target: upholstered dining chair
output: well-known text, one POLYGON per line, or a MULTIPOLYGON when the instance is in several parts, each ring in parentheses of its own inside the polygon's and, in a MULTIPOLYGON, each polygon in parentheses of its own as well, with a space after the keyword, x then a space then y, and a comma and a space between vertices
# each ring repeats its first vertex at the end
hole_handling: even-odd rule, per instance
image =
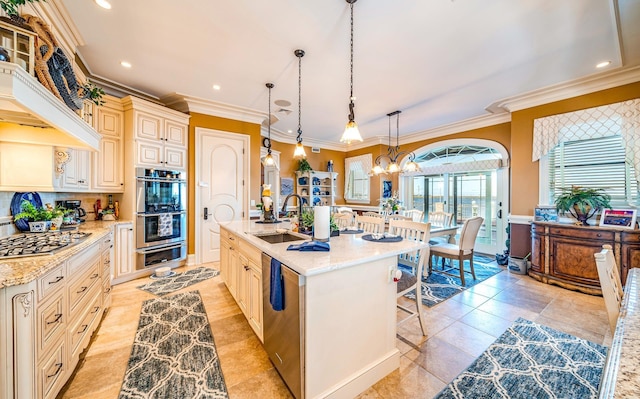
POLYGON ((457 244, 445 243, 440 243, 431 246, 430 250, 429 269, 430 274, 432 271, 432 256, 438 257, 442 258, 442 265, 443 269, 442 273, 458 277, 457 275, 444 270, 445 259, 458 260, 459 264, 459 276, 461 280, 461 284, 465 286, 465 275, 464 260, 469 259, 470 267, 470 272, 474 280, 476 279, 473 263, 474 246, 477 235, 484 220, 482 217, 473 217, 466 220, 463 225, 460 234, 459 239, 457 244))
POLYGON ((362 230, 367 233, 380 234, 384 233, 385 227, 385 222, 384 218, 376 216, 372 216, 358 215, 356 218, 356 225, 358 229, 362 230))
POLYGON ((338 227, 338 228, 343 229, 354 226, 354 217, 353 213, 334 213, 333 216, 334 221, 338 227))
MULTIPOLYGON (((427 336, 426 326, 422 310, 422 300, 421 279, 430 251, 429 246, 419 250, 399 255, 398 258, 398 266, 402 265, 406 268, 399 268, 401 275, 397 282, 397 299, 414 290, 415 290, 415 311, 399 303, 397 305, 398 309, 408 314, 407 316, 400 320, 397 324, 401 324, 414 318, 418 318, 423 335, 427 336)), ((389 233, 399 235, 405 239, 428 242, 429 238, 430 224, 426 223, 395 219, 389 221, 389 233)))
POLYGON ((601 252, 594 254, 596 264, 602 292, 608 316, 611 332, 614 334, 621 306, 623 294, 622 286, 618 268, 615 259, 611 245, 604 245, 601 252))
POLYGON ((415 209, 410 209, 412 210, 406 210, 402 211, 402 215, 406 216, 411 218, 412 221, 417 222, 423 222, 424 216, 424 211, 419 210, 415 209))

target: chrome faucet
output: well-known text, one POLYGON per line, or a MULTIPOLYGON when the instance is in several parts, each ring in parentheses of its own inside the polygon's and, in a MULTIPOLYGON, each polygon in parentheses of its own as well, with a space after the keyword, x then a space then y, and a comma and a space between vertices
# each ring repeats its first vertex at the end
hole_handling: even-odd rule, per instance
POLYGON ((302 199, 300 195, 293 193, 288 195, 285 197, 281 211, 281 214, 286 213, 286 209, 288 200, 292 197, 296 197, 298 200, 298 220, 302 219, 301 218, 302 210, 302 199))

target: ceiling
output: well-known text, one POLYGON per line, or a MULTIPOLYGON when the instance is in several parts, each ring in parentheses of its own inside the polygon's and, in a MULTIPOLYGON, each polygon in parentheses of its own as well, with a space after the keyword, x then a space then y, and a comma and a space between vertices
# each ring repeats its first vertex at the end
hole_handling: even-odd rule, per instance
MULTIPOLYGON (((640 65, 640 2, 636 0, 453 0, 405 1, 361 0, 354 4, 354 74, 355 118, 366 141, 387 143, 388 113, 400 109, 400 137, 419 135, 458 122, 488 115, 489 105, 541 89, 640 65), (608 68, 596 69, 595 64, 607 60, 612 62, 608 68)), ((345 0, 196 0, 180 1, 158 0, 110 0, 112 10, 104 10, 91 1, 54 0, 63 5, 84 42, 77 51, 93 77, 98 80, 117 82, 159 99, 175 92, 220 104, 244 108, 266 116, 268 107, 266 82, 273 82, 272 101, 287 100, 291 105, 272 105, 272 132, 294 141, 298 120, 298 61, 293 50, 302 49, 307 53, 302 59, 302 128, 305 145, 336 146, 347 122, 349 93, 349 6, 345 0), (133 64, 129 70, 120 65, 122 59, 133 64), (213 91, 214 83, 222 88, 213 91)))

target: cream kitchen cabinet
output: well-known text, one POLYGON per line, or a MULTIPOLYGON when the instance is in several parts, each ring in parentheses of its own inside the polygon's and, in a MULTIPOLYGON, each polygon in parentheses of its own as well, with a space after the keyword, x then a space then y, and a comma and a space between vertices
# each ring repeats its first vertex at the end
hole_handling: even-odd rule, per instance
POLYGON ((124 165, 123 146, 124 124, 124 113, 121 101, 118 99, 106 96, 104 105, 93 108, 92 122, 95 129, 102 137, 100 143, 100 150, 93 154, 93 173, 92 185, 93 191, 106 192, 124 192, 124 165))
POLYGON ((129 138, 134 142, 135 147, 134 154, 135 158, 134 167, 149 167, 176 170, 187 170, 187 156, 188 126, 189 116, 180 112, 146 101, 129 96, 123 99, 125 114, 125 129, 129 138))
POLYGON ((49 271, 38 277, 21 285, 11 285, 0 290, 0 399, 19 398, 55 398, 78 364, 80 355, 87 346, 93 333, 99 324, 106 305, 110 300, 110 291, 105 294, 103 288, 110 278, 102 273, 101 252, 105 244, 105 237, 99 238, 69 258, 48 267, 49 271))
POLYGON ((221 228, 221 252, 220 265, 222 278, 252 328, 262 342, 263 336, 262 281, 261 252, 253 246, 233 233, 221 228))
POLYGON ((62 160, 57 164, 54 181, 54 188, 59 189, 63 189, 66 191, 89 191, 91 184, 91 152, 87 150, 71 148, 54 148, 56 160, 62 160))
POLYGON ((115 262, 111 262, 112 283, 115 284, 128 281, 135 272, 135 256, 136 252, 133 227, 133 223, 121 223, 115 226, 115 239, 114 254, 115 262))

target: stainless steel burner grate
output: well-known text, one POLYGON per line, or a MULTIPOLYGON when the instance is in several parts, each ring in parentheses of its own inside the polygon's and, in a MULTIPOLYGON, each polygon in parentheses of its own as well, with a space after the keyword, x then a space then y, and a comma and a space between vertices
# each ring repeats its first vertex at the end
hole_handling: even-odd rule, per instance
POLYGON ((91 233, 72 231, 54 231, 56 232, 34 233, 24 233, 0 238, 0 259, 12 258, 52 254, 59 250, 76 244, 88 237, 91 233))

